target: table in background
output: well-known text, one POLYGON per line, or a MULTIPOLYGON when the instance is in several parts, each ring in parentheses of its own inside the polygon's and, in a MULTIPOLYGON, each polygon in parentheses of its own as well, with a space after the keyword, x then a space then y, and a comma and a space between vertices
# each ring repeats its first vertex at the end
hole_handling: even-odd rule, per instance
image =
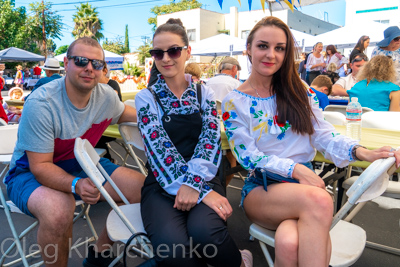
POLYGON ((345 105, 347 106, 349 99, 349 97, 334 97, 328 96, 330 106, 331 105, 345 105))
POLYGON ((14 106, 18 108, 22 109, 25 102, 26 101, 20 100, 5 100, 6 103, 10 106, 14 106))
POLYGON ((12 85, 14 81, 14 79, 10 78, 5 78, 5 84, 8 85, 12 85))
POLYGON ((40 79, 28 78, 25 82, 24 84, 27 88, 30 87, 34 87, 39 80, 40 79))
POLYGON ((135 90, 133 91, 125 92, 121 92, 122 98, 122 100, 123 102, 130 99, 135 99, 136 94, 141 91, 139 90, 135 90))

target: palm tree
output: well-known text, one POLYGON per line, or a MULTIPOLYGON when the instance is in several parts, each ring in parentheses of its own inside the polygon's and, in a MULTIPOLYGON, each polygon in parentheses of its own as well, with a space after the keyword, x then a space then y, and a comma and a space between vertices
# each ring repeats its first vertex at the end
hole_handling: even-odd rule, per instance
POLYGON ((73 20, 75 24, 74 30, 72 31, 72 35, 77 39, 81 37, 90 37, 95 39, 98 41, 105 36, 99 31, 103 31, 102 24, 102 20, 98 18, 98 13, 95 8, 91 8, 93 7, 88 3, 81 3, 81 7, 77 7, 77 12, 73 16, 73 20))

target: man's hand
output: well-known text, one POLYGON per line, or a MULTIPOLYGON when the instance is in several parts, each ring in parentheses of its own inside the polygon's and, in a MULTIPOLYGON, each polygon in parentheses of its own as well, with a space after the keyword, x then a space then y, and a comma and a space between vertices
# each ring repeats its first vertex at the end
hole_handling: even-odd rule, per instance
POLYGON ((95 204, 99 201, 100 197, 100 193, 99 191, 90 179, 91 178, 85 178, 78 180, 75 186, 75 191, 82 199, 85 203, 90 204, 95 204))
POLYGON ((186 211, 188 211, 196 205, 199 197, 199 192, 192 188, 186 185, 181 185, 181 186, 177 193, 175 200, 175 202, 173 207, 179 210, 186 211))
POLYGON ((298 179, 300 184, 313 185, 311 186, 321 187, 319 188, 325 189, 325 185, 322 179, 316 174, 311 170, 302 164, 296 164, 292 175, 293 178, 298 179))
POLYGON ((212 209, 225 221, 232 215, 232 208, 227 199, 216 192, 215 191, 211 191, 203 198, 202 202, 208 206, 212 209))

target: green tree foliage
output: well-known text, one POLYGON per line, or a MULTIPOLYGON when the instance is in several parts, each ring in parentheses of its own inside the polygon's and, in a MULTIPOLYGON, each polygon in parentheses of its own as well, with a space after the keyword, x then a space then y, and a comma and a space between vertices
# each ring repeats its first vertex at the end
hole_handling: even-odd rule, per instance
POLYGON ((34 51, 29 49, 32 42, 26 43, 27 37, 27 33, 26 24, 27 16, 25 7, 21 7, 15 8, 14 1, 0 0, 0 50, 10 47, 16 47, 34 51))
POLYGON ((155 16, 156 17, 151 17, 148 19, 148 23, 153 26, 153 30, 154 32, 157 26, 157 17, 158 15, 169 14, 175 12, 193 9, 199 8, 203 5, 202 4, 196 0, 182 0, 178 2, 173 1, 175 0, 170 0, 170 3, 168 4, 163 5, 159 6, 155 6, 150 10, 155 16))
MULTIPOLYGON (((45 39, 56 39, 56 38, 60 40, 62 35, 61 30, 63 29, 62 22, 62 16, 57 13, 57 12, 52 10, 52 6, 51 2, 46 2, 42 3, 42 1, 29 4, 30 8, 29 8, 33 15, 28 18, 27 25, 30 26, 28 30, 30 37, 31 38, 38 43, 42 51, 44 50, 43 43, 43 30, 42 32, 43 24, 43 14, 44 12, 45 32, 45 39)), ((55 48, 50 47, 50 49, 45 49, 51 52, 53 52, 55 48)))
POLYGON ((125 47, 125 53, 130 53, 129 42, 128 27, 127 23, 126 25, 125 32, 125 44, 124 49, 125 47))
POLYGON ((144 65, 145 63, 145 59, 151 56, 149 52, 150 48, 151 50, 151 45, 149 43, 145 42, 143 45, 139 46, 135 52, 139 53, 138 54, 138 57, 140 64, 144 65))
POLYGON ((101 32, 103 29, 103 24, 102 20, 98 16, 99 14, 96 8, 92 8, 92 6, 88 3, 81 3, 81 5, 77 7, 77 12, 73 16, 73 20, 75 24, 74 30, 72 32, 73 37, 77 39, 81 37, 90 37, 95 39, 98 41, 104 38, 104 36, 101 32))
POLYGON ((110 41, 107 39, 104 41, 102 45, 103 49, 117 54, 121 54, 125 53, 125 47, 121 39, 121 37, 117 37, 115 41, 110 41))
POLYGON ((52 39, 47 39, 46 42, 47 51, 53 53, 54 53, 57 47, 57 46, 52 39))
POLYGON ((67 52, 69 45, 63 45, 59 47, 55 50, 55 54, 56 56, 67 52))

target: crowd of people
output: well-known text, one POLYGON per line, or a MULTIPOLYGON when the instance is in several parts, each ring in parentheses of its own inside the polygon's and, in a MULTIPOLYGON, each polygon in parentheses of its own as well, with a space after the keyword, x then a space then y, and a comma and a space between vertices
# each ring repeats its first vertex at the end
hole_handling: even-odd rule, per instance
MULTIPOLYGON (((332 198, 326 190, 323 181, 314 171, 311 163, 316 148, 339 167, 344 167, 356 160, 373 161, 380 158, 395 157, 397 166, 400 166, 400 151, 393 151, 389 146, 369 151, 356 141, 337 133, 334 127, 325 120, 322 111, 329 93, 355 95, 371 88, 371 94, 376 95, 379 88, 388 85, 378 106, 391 109, 400 102, 394 77, 398 77, 392 62, 398 58, 375 55, 370 62, 362 52, 368 39, 361 37, 359 52, 350 61, 351 74, 343 78, 347 61, 332 45, 326 48, 327 59, 321 54, 324 44, 318 43, 303 64, 306 82, 302 80, 295 68, 295 43, 288 26, 278 18, 270 16, 259 21, 249 33, 246 44, 246 54, 251 65, 251 72, 244 82, 238 82, 238 72, 243 68, 236 59, 228 57, 220 63, 217 75, 206 83, 198 82, 201 74, 196 66, 185 64, 191 58, 191 49, 184 25, 179 19, 170 19, 155 30, 150 54, 155 60, 148 87, 135 96, 136 109, 122 103, 119 87, 109 82, 103 49, 96 40, 86 37, 75 40, 69 47, 64 62, 66 75, 59 78, 56 70, 27 97, 20 123, 17 142, 8 174, 4 180, 9 198, 25 213, 39 220, 38 239, 46 266, 67 266, 76 198, 91 204, 105 200, 80 166, 74 155, 74 140, 78 137, 87 139, 94 146, 100 142, 103 133, 109 125, 129 121, 138 123, 147 159, 147 177, 136 171, 116 164, 109 158, 101 158, 100 163, 131 203, 141 203, 141 213, 145 229, 156 253, 148 262, 152 266, 253 266, 251 252, 244 248, 239 249, 227 229, 227 220, 232 214, 232 208, 217 173, 221 158, 221 127, 217 101, 222 99, 221 110, 222 118, 231 151, 231 164, 238 163, 249 172, 243 188, 241 205, 247 217, 253 222, 275 231, 275 261, 277 266, 328 266, 331 252, 329 232, 333 213, 332 198), (387 76, 383 75, 379 63, 392 70, 387 76), (337 73, 341 78, 321 74, 325 71, 337 73), (190 247, 195 243, 199 253, 191 253, 190 247), (385 97, 391 100, 389 106, 383 102, 385 97)), ((82 266, 107 266, 115 258, 109 247, 113 244, 104 228, 96 243, 91 245, 82 266)), ((386 53, 400 47, 400 29, 385 31, 385 39, 376 53, 386 53)), ((123 202, 106 181, 104 187, 117 203, 123 202)), ((56 63, 49 60, 44 65, 57 69, 56 63)))

